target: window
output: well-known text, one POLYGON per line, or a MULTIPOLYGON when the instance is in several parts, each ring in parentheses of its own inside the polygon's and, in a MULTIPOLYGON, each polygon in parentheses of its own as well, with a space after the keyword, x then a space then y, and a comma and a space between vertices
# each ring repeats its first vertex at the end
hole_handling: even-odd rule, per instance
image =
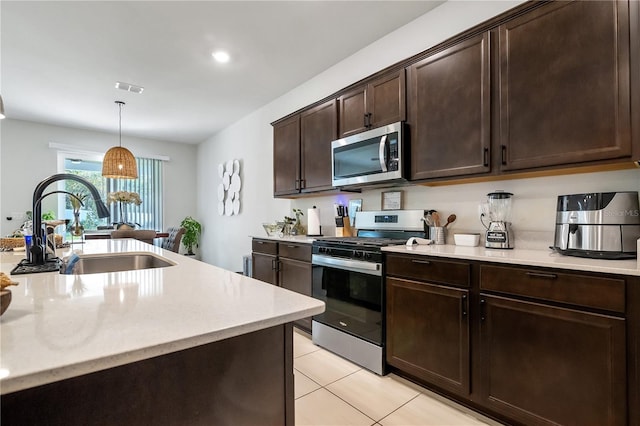
MULTIPOLYGON (((86 179, 94 185, 102 195, 103 201, 105 201, 109 192, 121 191, 138 192, 143 203, 138 207, 134 204, 124 205, 122 211, 124 217, 121 217, 120 206, 116 203, 110 204, 111 217, 103 219, 98 218, 94 201, 89 196, 80 212, 80 221, 85 230, 97 229, 98 226, 110 225, 115 222, 125 221, 134 223, 142 229, 163 230, 163 206, 162 187, 163 169, 161 160, 145 158, 136 158, 138 169, 138 179, 109 179, 101 177, 102 162, 91 159, 84 159, 72 158, 70 154, 64 154, 64 172, 78 175, 86 179)), ((73 218, 73 210, 69 196, 65 195, 63 208, 59 208, 59 218, 73 218)), ((87 192, 85 186, 75 181, 65 180, 63 190, 73 193, 87 192)))

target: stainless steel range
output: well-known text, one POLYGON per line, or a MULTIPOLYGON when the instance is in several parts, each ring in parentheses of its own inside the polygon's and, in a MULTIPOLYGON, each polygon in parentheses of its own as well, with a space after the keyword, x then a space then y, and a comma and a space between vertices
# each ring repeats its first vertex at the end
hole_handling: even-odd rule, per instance
POLYGON ((358 229, 357 237, 327 237, 317 239, 313 244, 312 260, 313 270, 312 284, 314 297, 326 303, 325 313, 312 317, 312 338, 313 342, 358 364, 378 374, 385 375, 384 348, 385 335, 384 288, 384 278, 385 268, 381 248, 385 246, 403 244, 411 237, 424 237, 423 210, 401 210, 397 211, 358 212, 356 218, 358 229))

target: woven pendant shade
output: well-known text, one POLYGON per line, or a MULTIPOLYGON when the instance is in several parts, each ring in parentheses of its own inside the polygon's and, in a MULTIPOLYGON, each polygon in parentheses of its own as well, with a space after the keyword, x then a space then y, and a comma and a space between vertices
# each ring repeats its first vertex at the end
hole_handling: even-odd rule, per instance
POLYGON ((119 107, 119 146, 110 148, 106 153, 103 160, 102 176, 107 178, 122 179, 137 179, 138 177, 136 160, 132 153, 127 149, 122 146, 122 124, 121 126, 122 108, 125 102, 119 101, 114 101, 119 107))
POLYGON ((138 177, 136 161, 132 153, 127 149, 123 147, 111 147, 106 153, 103 160, 102 171, 102 176, 107 178, 134 179, 138 177))

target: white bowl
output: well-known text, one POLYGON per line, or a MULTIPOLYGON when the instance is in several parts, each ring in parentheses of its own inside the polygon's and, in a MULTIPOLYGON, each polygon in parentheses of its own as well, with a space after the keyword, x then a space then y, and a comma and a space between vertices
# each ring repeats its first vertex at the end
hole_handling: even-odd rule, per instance
POLYGON ((478 245, 480 238, 480 234, 454 234, 454 239, 455 245, 464 246, 469 246, 474 247, 478 245))

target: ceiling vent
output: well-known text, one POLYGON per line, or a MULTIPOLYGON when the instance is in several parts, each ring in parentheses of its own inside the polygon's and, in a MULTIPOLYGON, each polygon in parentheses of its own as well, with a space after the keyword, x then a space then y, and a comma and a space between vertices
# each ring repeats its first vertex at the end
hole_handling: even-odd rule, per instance
POLYGON ((144 91, 144 87, 122 82, 116 82, 115 87, 115 88, 123 90, 140 94, 144 91))

